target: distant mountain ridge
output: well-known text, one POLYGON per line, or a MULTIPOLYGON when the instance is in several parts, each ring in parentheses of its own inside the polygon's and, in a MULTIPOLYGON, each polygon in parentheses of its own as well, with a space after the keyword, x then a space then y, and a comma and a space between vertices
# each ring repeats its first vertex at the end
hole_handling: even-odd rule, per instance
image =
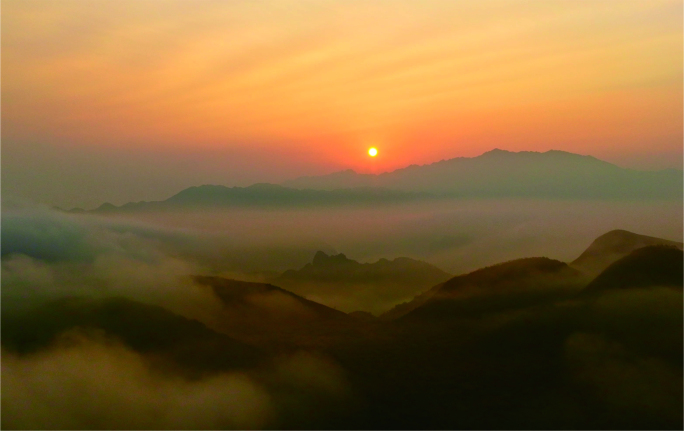
POLYGON ((91 211, 75 208, 69 212, 78 213, 91 212, 100 213, 136 211, 154 211, 193 207, 216 207, 249 206, 262 207, 382 204, 441 198, 496 198, 505 197, 579 199, 682 199, 684 194, 684 182, 681 170, 639 171, 620 167, 593 157, 555 150, 542 153, 529 151, 515 152, 495 149, 473 158, 462 157, 445 160, 425 165, 412 165, 379 175, 357 173, 350 169, 321 176, 305 176, 280 184, 259 183, 246 187, 230 187, 219 185, 206 185, 189 187, 163 201, 150 201, 130 202, 120 206, 106 203, 91 211))
POLYGON ((529 197, 562 198, 652 198, 681 199, 684 188, 681 170, 670 169, 650 172, 622 168, 594 157, 553 150, 542 153, 526 151, 516 152, 494 149, 479 156, 470 158, 461 157, 420 166, 416 165, 377 175, 356 173, 348 170, 321 176, 301 177, 281 184, 288 187, 325 190, 368 186, 459 197, 529 197))
POLYGON ((131 202, 120 206, 116 206, 110 203, 105 203, 93 210, 88 211, 78 208, 69 211, 76 213, 90 212, 99 213, 148 211, 157 211, 190 208, 225 207, 269 207, 347 205, 385 204, 435 198, 431 194, 420 192, 410 192, 374 187, 345 188, 331 191, 319 190, 296 189, 268 183, 260 183, 245 187, 229 187, 218 185, 206 185, 189 187, 163 201, 149 201, 131 202))
POLYGON ((299 270, 289 270, 283 273, 277 280, 289 280, 334 281, 344 277, 345 281, 362 281, 366 282, 385 277, 391 277, 397 281, 406 279, 407 275, 410 279, 413 272, 429 272, 429 275, 438 279, 444 277, 450 278, 449 274, 430 264, 418 260, 402 257, 390 260, 383 258, 374 263, 360 263, 347 257, 343 254, 330 255, 318 250, 311 262, 299 270))

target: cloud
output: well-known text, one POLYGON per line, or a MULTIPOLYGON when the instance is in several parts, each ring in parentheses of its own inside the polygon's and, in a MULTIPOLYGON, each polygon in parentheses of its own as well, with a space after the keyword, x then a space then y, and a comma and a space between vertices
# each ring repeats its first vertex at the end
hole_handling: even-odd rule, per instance
POLYGON ((180 256, 166 238, 183 237, 173 230, 155 229, 142 223, 113 221, 90 217, 80 217, 38 207, 3 212, 2 241, 2 312, 21 312, 32 309, 43 302, 66 296, 84 296, 100 298, 120 296, 161 306, 185 317, 211 324, 210 317, 220 309, 220 303, 210 293, 196 287, 188 276, 204 271, 202 265, 180 256))
MULTIPOLYGON (((29 254, 11 254, 2 258, 2 285, 3 311, 19 308, 29 308, 45 301, 65 296, 82 295, 101 298, 115 296, 124 296, 131 299, 162 306, 190 318, 202 317, 204 313, 219 308, 218 300, 202 290, 197 288, 187 276, 201 271, 198 266, 185 260, 167 255, 143 240, 130 234, 118 234, 96 227, 89 229, 77 224, 79 234, 70 237, 75 245, 88 244, 89 253, 81 255, 63 255, 58 259, 45 258, 43 245, 49 244, 51 235, 35 236, 28 241, 38 238, 28 250, 26 246, 21 250, 29 254)), ((69 241, 65 240, 64 248, 69 248, 69 241)))
POLYGON ((72 330, 61 335, 53 347, 34 354, 21 356, 3 350, 2 373, 2 427, 8 429, 227 429, 275 428, 285 425, 294 426, 308 424, 325 413, 342 410, 351 393, 344 373, 333 361, 319 354, 300 352, 278 356, 270 363, 247 371, 220 373, 193 380, 154 367, 154 358, 136 353, 118 343, 97 333, 72 330))
POLYGON ((34 429, 186 429, 257 428, 265 426, 273 413, 269 395, 263 387, 244 373, 229 373, 216 375, 199 381, 191 381, 154 372, 140 355, 112 342, 82 340, 75 345, 64 346, 29 357, 20 357, 3 351, 2 372, 2 424, 3 428, 34 429))
MULTIPOLYGON (((102 334, 77 329, 60 335, 56 344, 32 354, 20 356, 3 348, 2 375, 2 425, 6 428, 39 429, 162 429, 277 428, 282 423, 300 427, 330 412, 339 410, 350 393, 345 375, 336 363, 325 356, 304 352, 276 355, 271 362, 255 364, 247 371, 211 374, 200 380, 188 380, 183 372, 168 371, 164 358, 158 358, 152 353, 137 353, 102 334)), ((189 243, 199 247, 205 238, 191 230, 155 228, 143 223, 69 215, 43 208, 24 208, 3 213, 3 223, 2 306, 5 316, 34 314, 41 303, 69 296, 104 298, 120 296, 160 306, 187 318, 197 320, 209 327, 220 330, 220 317, 228 312, 210 290, 198 287, 189 276, 207 269, 178 251, 189 243)), ((287 304, 293 313, 298 313, 300 306, 283 295, 247 298, 262 307, 280 307, 287 304)))
POLYGON ((41 208, 30 211, 9 212, 3 213, 2 257, 12 254, 22 254, 50 262, 67 260, 76 261, 86 261, 98 250, 88 241, 86 229, 72 217, 56 217, 51 211, 41 208))
MULTIPOLYGON (((96 336, 63 336, 57 346, 22 357, 2 350, 3 424, 4 428, 183 428, 254 427, 331 428, 335 417, 347 413, 347 401, 361 392, 366 410, 357 418, 362 428, 372 424, 385 428, 411 425, 434 428, 472 427, 575 428, 681 425, 682 291, 656 288, 605 293, 593 300, 568 298, 573 292, 509 292, 462 304, 481 307, 480 313, 457 313, 438 325, 405 322, 388 330, 368 331, 368 338, 345 335, 343 339, 329 338, 336 358, 312 352, 288 353, 248 371, 215 373, 200 380, 189 380, 156 367, 153 355, 135 353, 113 341, 96 336)), ((137 221, 78 216, 34 208, 3 212, 3 222, 2 312, 32 313, 36 302, 73 295, 99 297, 122 296, 163 307, 216 329, 222 324, 215 316, 231 314, 208 290, 194 285, 187 276, 216 267, 204 257, 191 259, 194 250, 230 255, 249 243, 251 233, 263 230, 261 240, 270 232, 261 228, 283 216, 277 213, 246 226, 240 223, 245 214, 226 219, 217 214, 203 215, 203 224, 217 223, 215 230, 163 227, 137 221)), ((280 294, 247 298, 262 309, 289 307, 295 316, 300 307, 280 294)), ((502 229, 521 239, 551 231, 555 224, 533 229, 530 223, 512 223, 502 229)), ((275 224, 282 249, 302 232, 285 220, 275 224)), ((430 218, 399 214, 415 221, 386 220, 389 233, 430 218)), ((310 230, 327 224, 316 216, 297 223, 310 230)), ((348 212, 327 226, 349 227, 348 212)), ((446 211, 438 227, 457 219, 446 211)), ((560 235, 547 240, 558 248, 560 235)), ((471 208, 473 220, 483 213, 471 208)), ((249 330, 268 330, 267 323, 249 330)), ((357 240, 347 233, 347 244, 357 240)), ((495 232, 485 239, 494 243, 495 232)), ((377 223, 387 214, 377 213, 377 223)), ((267 242, 253 248, 255 254, 267 242)))

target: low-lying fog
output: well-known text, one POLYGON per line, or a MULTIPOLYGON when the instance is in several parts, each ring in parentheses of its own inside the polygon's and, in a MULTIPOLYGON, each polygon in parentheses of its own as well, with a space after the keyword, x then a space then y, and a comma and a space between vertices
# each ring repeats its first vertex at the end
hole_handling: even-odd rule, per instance
MULTIPOLYGON (((596 237, 615 228, 678 241, 682 241, 682 205, 677 202, 646 203, 628 202, 513 200, 457 200, 426 204, 397 205, 374 208, 331 207, 312 210, 236 210, 125 214, 103 216, 70 214, 38 206, 4 205, 2 232, 2 310, 6 316, 30 315, 42 301, 73 295, 100 297, 121 296, 161 307, 214 328, 218 327, 212 316, 219 316, 222 307, 217 298, 193 284, 186 274, 217 274, 243 280, 266 280, 286 270, 310 263, 316 251, 343 253, 362 263, 405 256, 426 261, 454 275, 503 261, 528 256, 544 256, 565 261, 574 260, 596 237)), ((221 374, 193 383, 151 374, 141 356, 96 337, 25 357, 3 350, 3 425, 25 428, 53 426, 70 428, 125 427, 273 427, 283 423, 281 415, 297 406, 296 418, 310 416, 321 409, 316 400, 327 399, 336 406, 348 383, 337 363, 326 356, 295 356, 254 372, 221 374), (281 374, 282 363, 307 372, 281 374), (109 413, 109 405, 133 415, 109 413), (32 414, 23 408, 31 404, 32 414)), ((580 348, 595 346, 595 338, 571 338, 580 348)), ((358 309, 374 309, 374 295, 366 295, 358 309)), ((667 368, 659 381, 676 381, 677 372, 667 368)), ((668 295, 666 302, 679 311, 676 303, 668 295)), ((366 353, 357 356, 363 364, 366 353)))
MULTIPOLYGON (((498 262, 526 256, 544 256, 565 261, 575 259, 594 238, 612 229, 623 229, 642 234, 682 241, 682 202, 557 201, 510 199, 495 200, 458 200, 417 204, 401 204, 370 208, 339 207, 271 210, 261 209, 198 210, 175 213, 144 213, 110 216, 107 222, 113 230, 130 232, 153 240, 188 257, 199 259, 216 271, 278 271, 301 266, 310 261, 315 250, 344 253, 350 258, 363 262, 371 262, 383 257, 388 258, 403 256, 424 260, 454 274, 465 272, 498 262)), ((93 216, 73 217, 74 223, 88 222, 93 216)))
MULTIPOLYGON (((568 262, 573 260, 598 236, 613 229, 625 229, 636 233, 682 241, 682 206, 680 202, 558 201, 502 199, 498 200, 460 200, 375 207, 331 207, 315 209, 246 209, 202 210, 160 213, 130 213, 106 216, 78 215, 11 203, 3 208, 2 244, 4 289, 8 290, 8 267, 14 273, 26 263, 18 264, 21 255, 40 261, 42 265, 71 261, 94 266, 109 266, 103 262, 131 259, 138 265, 147 265, 156 259, 160 264, 147 279, 156 280, 185 273, 215 274, 251 281, 264 281, 286 270, 299 268, 311 261, 315 252, 344 253, 348 258, 363 262, 373 262, 381 258, 409 257, 426 261, 452 274, 460 274, 500 262, 522 257, 543 256, 568 262)), ((121 278, 127 271, 119 264, 114 263, 116 277, 121 278)))

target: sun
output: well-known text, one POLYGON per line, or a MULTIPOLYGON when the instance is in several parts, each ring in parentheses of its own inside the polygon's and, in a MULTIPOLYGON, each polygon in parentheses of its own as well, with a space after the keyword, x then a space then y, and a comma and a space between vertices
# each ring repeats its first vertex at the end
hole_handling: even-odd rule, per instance
POLYGON ((368 154, 372 157, 373 157, 377 156, 378 152, 378 151, 375 147, 371 147, 370 149, 369 147, 368 154))

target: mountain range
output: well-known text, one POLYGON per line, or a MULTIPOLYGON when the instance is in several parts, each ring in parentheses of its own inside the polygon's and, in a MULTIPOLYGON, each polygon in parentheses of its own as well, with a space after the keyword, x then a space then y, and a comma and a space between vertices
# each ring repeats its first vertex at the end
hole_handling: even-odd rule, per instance
MULTIPOLYGON (((681 170, 640 171, 620 167, 593 157, 553 150, 542 153, 526 151, 516 152, 495 149, 479 156, 470 158, 461 157, 420 166, 414 165, 377 175, 361 174, 348 170, 321 176, 302 177, 279 184, 260 183, 245 187, 229 187, 218 185, 205 185, 187 188, 165 200, 132 202, 119 206, 107 202, 90 212, 100 213, 168 210, 175 209, 205 207, 231 207, 250 206, 263 207, 341 205, 371 205, 443 198, 497 198, 506 197, 578 199, 682 199, 684 184, 681 170)), ((87 211, 75 207, 70 212, 81 213, 87 211)))
POLYGON ((553 150, 542 153, 526 151, 516 152, 494 149, 479 156, 471 158, 460 157, 420 166, 416 165, 377 175, 361 174, 348 170, 322 176, 304 177, 282 183, 286 186, 305 189, 330 190, 353 187, 383 187, 399 190, 429 193, 459 197, 534 197, 557 198, 668 198, 681 199, 683 187, 682 171, 672 169, 649 172, 622 168, 594 157, 553 150))
POLYGON ((430 199, 435 197, 427 193, 400 191, 377 187, 367 187, 347 188, 329 191, 324 190, 298 189, 267 183, 259 183, 246 187, 229 187, 218 185, 209 185, 195 186, 185 189, 163 201, 149 201, 131 202, 120 206, 116 206, 110 203, 105 203, 93 210, 88 211, 78 208, 74 208, 69 212, 78 213, 88 212, 101 213, 175 210, 187 208, 263 207, 296 207, 342 205, 368 205, 385 204, 430 199))

